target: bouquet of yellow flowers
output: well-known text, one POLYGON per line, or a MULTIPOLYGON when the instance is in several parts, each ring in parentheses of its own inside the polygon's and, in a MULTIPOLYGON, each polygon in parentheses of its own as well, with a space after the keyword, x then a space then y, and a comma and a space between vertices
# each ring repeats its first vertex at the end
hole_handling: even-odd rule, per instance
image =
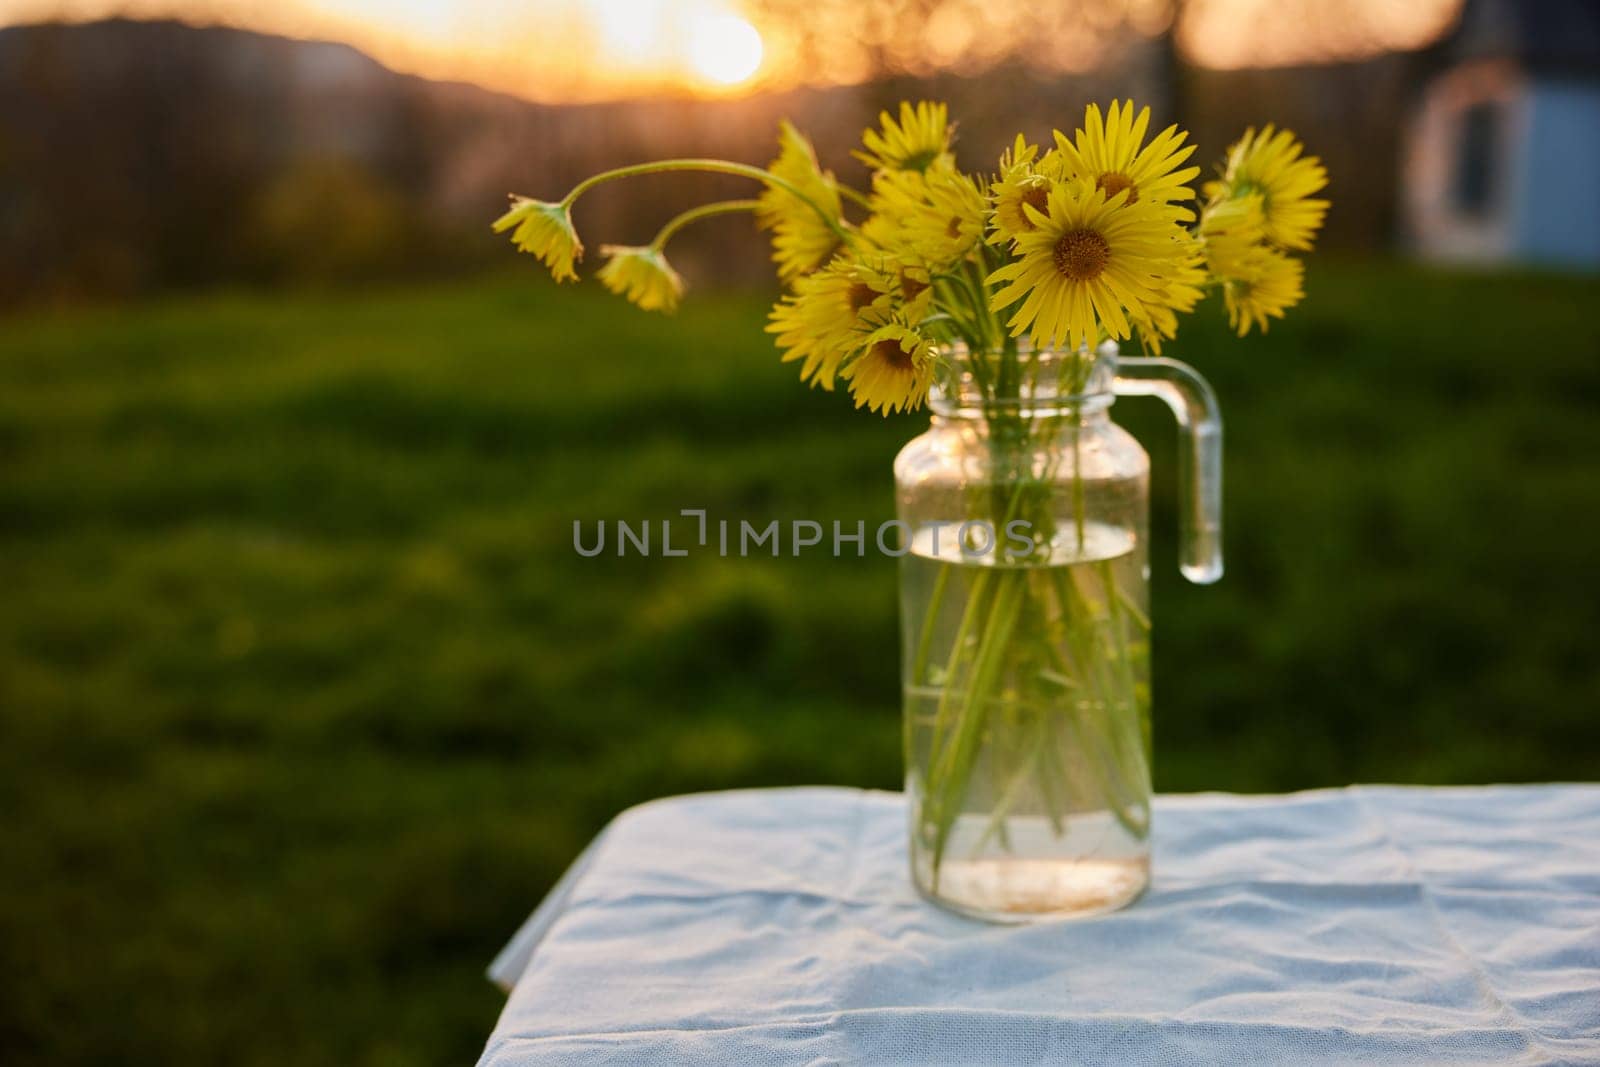
POLYGON ((781 124, 778 157, 765 169, 719 160, 682 158, 624 167, 587 178, 557 203, 518 196, 493 226, 545 263, 558 281, 573 280, 584 249, 570 218, 574 201, 600 182, 661 171, 694 170, 741 174, 765 185, 757 198, 701 205, 673 219, 645 246, 602 245, 601 282, 645 310, 673 311, 685 285, 664 254, 669 238, 696 220, 747 210, 772 235, 773 259, 789 290, 773 309, 770 326, 785 360, 799 362, 801 379, 828 390, 844 380, 858 405, 886 413, 920 407, 929 390, 944 346, 959 339, 975 351, 999 348, 1027 333, 1035 346, 1080 346, 1133 338, 1154 354, 1208 291, 1220 288, 1230 321, 1241 335, 1281 315, 1303 297, 1303 263, 1292 254, 1309 250, 1329 204, 1313 196, 1326 185, 1326 171, 1287 130, 1250 130, 1232 147, 1197 210, 1193 185, 1200 168, 1186 165, 1195 148, 1175 125, 1147 139, 1151 112, 1115 101, 1106 112, 1091 104, 1071 138, 1058 130, 1044 151, 1019 135, 987 175, 957 169, 946 105, 922 101, 882 115, 855 155, 871 169, 870 192, 857 191, 820 166, 809 140, 788 122, 781 124))
POLYGON ((887 414, 933 403, 934 424, 896 459, 898 521, 907 531, 901 579, 905 737, 913 878, 926 894, 957 909, 988 918, 1093 912, 1131 901, 1147 883, 1151 784, 1146 539, 1148 456, 1105 415, 1114 395, 1160 395, 1179 412, 1184 574, 1203 584, 1220 578, 1220 422, 1204 379, 1159 351, 1208 292, 1220 289, 1230 323, 1241 336, 1280 317, 1303 297, 1303 261, 1327 210, 1325 169, 1285 130, 1247 130, 1196 199, 1193 147, 1175 126, 1149 137, 1150 112, 1125 101, 1086 109, 1083 126, 1041 148, 1018 135, 986 175, 957 169, 946 106, 924 102, 881 115, 855 155, 871 170, 867 192, 841 183, 792 124, 781 125, 777 158, 766 168, 693 158, 642 164, 594 175, 555 204, 519 197, 495 225, 566 281, 583 251, 569 214, 574 201, 597 182, 685 168, 743 175, 763 185, 756 198, 701 205, 670 220, 647 246, 604 246, 600 281, 645 309, 672 311, 685 286, 664 255, 669 238, 698 219, 748 210, 771 235, 774 261, 786 286, 767 327, 804 381, 830 391, 843 381, 859 406, 887 414), (1134 341, 1153 357, 1121 358, 1113 342, 1134 341))

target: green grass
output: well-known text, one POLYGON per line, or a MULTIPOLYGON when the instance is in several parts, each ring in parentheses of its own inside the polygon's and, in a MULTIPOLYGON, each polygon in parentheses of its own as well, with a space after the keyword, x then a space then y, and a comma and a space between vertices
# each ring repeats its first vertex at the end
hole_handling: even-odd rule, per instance
MULTIPOLYGON (((889 518, 892 455, 923 421, 855 415, 841 397, 803 390, 767 347, 759 299, 705 296, 665 323, 586 290, 557 292, 529 270, 506 279, 342 297, 225 296, 0 323, 0 983, 0 1057, 8 1063, 416 1064, 471 1061, 500 1008, 482 967, 591 834, 620 808, 661 793, 824 781, 893 788, 899 775, 894 566, 888 559, 579 559, 570 546, 572 520, 661 518, 694 505, 726 518, 889 518)), ((1173 559, 1172 426, 1149 400, 1117 407, 1155 455, 1156 768, 1161 789, 1281 790, 1363 780, 1445 782, 1592 777, 1599 762, 1595 517, 1600 513, 1600 288, 1593 280, 1436 274, 1369 264, 1317 265, 1303 311, 1265 337, 1234 344, 1208 307, 1175 350, 1211 376, 1228 415, 1228 578, 1212 589, 1184 586, 1173 559)))

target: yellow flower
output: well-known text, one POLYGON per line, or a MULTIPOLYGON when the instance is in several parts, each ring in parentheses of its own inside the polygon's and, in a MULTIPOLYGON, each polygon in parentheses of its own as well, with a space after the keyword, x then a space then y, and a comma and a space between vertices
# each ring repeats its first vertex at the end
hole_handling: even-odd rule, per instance
POLYGON ((573 267, 574 261, 582 259, 583 249, 566 206, 513 195, 511 208, 493 223, 493 232, 500 233, 515 227, 511 238, 518 249, 535 255, 548 267, 556 281, 577 280, 577 275, 573 267))
POLYGON ((1204 191, 1214 199, 1234 199, 1255 195, 1260 197, 1266 239, 1279 248, 1309 250, 1329 206, 1329 201, 1310 197, 1327 185, 1327 174, 1318 157, 1302 156, 1303 147, 1289 130, 1277 131, 1269 124, 1258 133, 1252 127, 1230 150, 1222 181, 1208 183, 1204 191))
POLYGON ((1052 151, 1036 164, 1037 146, 1027 144, 1020 133, 1013 144, 1000 157, 998 175, 990 187, 992 210, 990 243, 1003 244, 1036 228, 1023 209, 1025 203, 1041 213, 1046 212, 1049 193, 1059 177, 1059 155, 1052 151))
POLYGON ((900 258, 908 252, 905 224, 927 199, 927 179, 921 172, 879 171, 872 176, 872 186, 869 202, 871 214, 859 227, 869 249, 883 259, 900 258))
POLYGON ((932 284, 930 272, 926 267, 904 262, 885 263, 885 275, 891 282, 891 302, 908 322, 918 324, 929 314, 935 293, 932 284))
POLYGON ((1303 264, 1273 247, 1267 236, 1266 214, 1260 194, 1250 193, 1239 197, 1215 201, 1203 212, 1199 232, 1205 263, 1211 275, 1221 282, 1230 323, 1242 337, 1256 324, 1265 332, 1269 317, 1282 318, 1285 311, 1303 299, 1303 264))
POLYGON ((931 342, 903 320, 895 319, 882 325, 868 336, 861 352, 843 371, 858 408, 865 406, 886 416, 892 411, 907 411, 921 406, 932 384, 936 361, 931 342))
POLYGON ((1267 330, 1269 317, 1283 318, 1285 310, 1300 302, 1304 295, 1303 284, 1304 268, 1302 262, 1274 249, 1262 249, 1248 276, 1229 279, 1224 283, 1223 292, 1230 323, 1241 337, 1247 334, 1252 324, 1258 325, 1263 333, 1267 330))
POLYGON ((1160 355, 1163 341, 1175 338, 1178 324, 1178 315, 1191 312, 1203 296, 1208 277, 1201 244, 1185 230, 1179 228, 1174 238, 1178 246, 1176 267, 1163 279, 1163 286, 1156 302, 1146 305, 1142 312, 1129 309, 1129 320, 1145 351, 1153 355, 1160 355))
POLYGON ((923 172, 936 165, 954 165, 950 150, 952 130, 948 122, 948 110, 946 104, 923 101, 913 107, 909 102, 901 102, 898 122, 886 111, 879 113, 880 131, 869 129, 862 134, 865 151, 854 152, 855 157, 875 170, 923 172))
POLYGON ((987 196, 976 180, 953 170, 942 169, 930 172, 922 178, 923 196, 911 204, 900 225, 900 239, 913 255, 937 270, 958 262, 978 244, 983 234, 987 212, 987 196))
POLYGON ((874 303, 876 307, 887 307, 910 323, 917 324, 929 313, 935 295, 929 268, 920 262, 878 248, 866 252, 854 266, 855 274, 885 299, 874 303))
POLYGON ((769 186, 759 195, 756 213, 758 224, 773 231, 773 256, 781 279, 788 280, 808 272, 828 260, 839 243, 834 227, 841 224, 842 208, 837 184, 831 172, 820 171, 812 145, 792 124, 784 120, 780 127, 780 153, 767 170, 796 189, 812 203, 807 203, 785 189, 769 186))
POLYGON ((891 254, 902 250, 902 228, 907 219, 927 197, 927 179, 922 173, 911 171, 879 171, 872 176, 870 202, 871 214, 862 226, 862 231, 875 246, 891 254))
POLYGON ((901 216, 892 213, 880 199, 876 189, 870 200, 874 210, 858 227, 857 249, 883 257, 893 257, 899 244, 901 216))
POLYGON ((1101 329, 1114 338, 1129 337, 1128 312, 1136 318, 1148 317, 1150 307, 1160 305, 1165 276, 1174 270, 1182 253, 1174 237, 1177 224, 1159 205, 1143 202, 1130 204, 1123 198, 1108 200, 1104 191, 1060 184, 1050 192, 1047 214, 1028 206, 1024 210, 1037 229, 1016 239, 1016 252, 1020 258, 989 275, 989 283, 1010 283, 990 299, 996 311, 1022 301, 1009 323, 1015 336, 1031 330, 1035 344, 1042 347, 1068 343, 1072 349, 1097 343, 1101 329))
MULTIPOLYGON (((1085 128, 1075 131, 1075 143, 1056 130, 1055 141, 1069 177, 1081 179, 1104 191, 1109 199, 1127 189, 1128 202, 1170 203, 1192 199, 1195 192, 1184 184, 1199 174, 1199 167, 1177 168, 1194 152, 1194 146, 1183 147, 1186 134, 1173 125, 1158 135, 1147 145, 1142 144, 1151 118, 1148 106, 1135 115, 1132 102, 1113 102, 1103 121, 1098 106, 1091 103, 1086 109, 1085 128)), ((1193 215, 1185 209, 1178 209, 1179 218, 1192 219, 1193 215)))
POLYGON ((1161 306, 1152 306, 1144 318, 1130 311, 1129 318, 1133 331, 1138 337, 1142 352, 1156 357, 1161 354, 1163 341, 1172 339, 1176 336, 1177 324, 1177 316, 1174 309, 1161 306))
POLYGON ((876 324, 864 317, 871 310, 886 318, 893 278, 859 264, 837 259, 824 268, 797 280, 794 293, 785 296, 774 306, 766 330, 774 334, 784 362, 802 360, 801 379, 831 391, 841 361, 860 346, 876 324))
POLYGON ((938 269, 959 261, 982 237, 988 210, 987 194, 976 179, 961 174, 950 167, 940 167, 924 173, 913 171, 878 171, 872 176, 871 215, 862 225, 861 232, 867 243, 885 259, 909 260, 938 269))
POLYGON ((1252 194, 1235 199, 1216 201, 1206 208, 1200 221, 1199 232, 1204 256, 1210 273, 1220 279, 1243 276, 1254 269, 1254 262, 1266 248, 1265 223, 1259 195, 1252 194))
POLYGON ((684 289, 683 281, 658 249, 651 247, 603 245, 601 251, 609 260, 598 272, 599 280, 612 292, 623 296, 643 310, 657 310, 670 313, 676 309, 684 289))

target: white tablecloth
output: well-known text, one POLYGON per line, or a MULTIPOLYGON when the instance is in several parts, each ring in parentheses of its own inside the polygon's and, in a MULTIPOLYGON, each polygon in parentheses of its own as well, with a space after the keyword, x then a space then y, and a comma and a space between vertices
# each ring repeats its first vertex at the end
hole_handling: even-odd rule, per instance
POLYGON ((958 918, 922 902, 907 881, 904 801, 896 794, 825 788, 732 792, 665 799, 625 812, 600 836, 494 963, 490 975, 512 992, 479 1063, 496 1067, 527 1064, 1234 1063, 1600 1063, 1600 785, 1462 788, 1361 787, 1270 797, 1174 795, 1157 799, 1153 889, 1127 910, 1099 918, 1004 928, 958 918))

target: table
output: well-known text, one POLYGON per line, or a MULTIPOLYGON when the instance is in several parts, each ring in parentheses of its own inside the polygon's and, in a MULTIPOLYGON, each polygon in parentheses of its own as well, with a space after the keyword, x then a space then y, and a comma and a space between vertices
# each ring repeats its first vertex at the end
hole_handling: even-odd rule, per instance
POLYGON ((511 992, 479 1065, 545 1064, 1119 1063, 1600 1063, 1600 785, 1453 788, 1357 787, 1264 797, 1206 794, 1156 799, 1153 888, 1129 909, 1103 917, 1002 928, 959 918, 927 904, 912 891, 905 868, 905 808, 899 794, 831 788, 759 790, 672 797, 621 814, 593 843, 495 961, 489 974, 511 992))

